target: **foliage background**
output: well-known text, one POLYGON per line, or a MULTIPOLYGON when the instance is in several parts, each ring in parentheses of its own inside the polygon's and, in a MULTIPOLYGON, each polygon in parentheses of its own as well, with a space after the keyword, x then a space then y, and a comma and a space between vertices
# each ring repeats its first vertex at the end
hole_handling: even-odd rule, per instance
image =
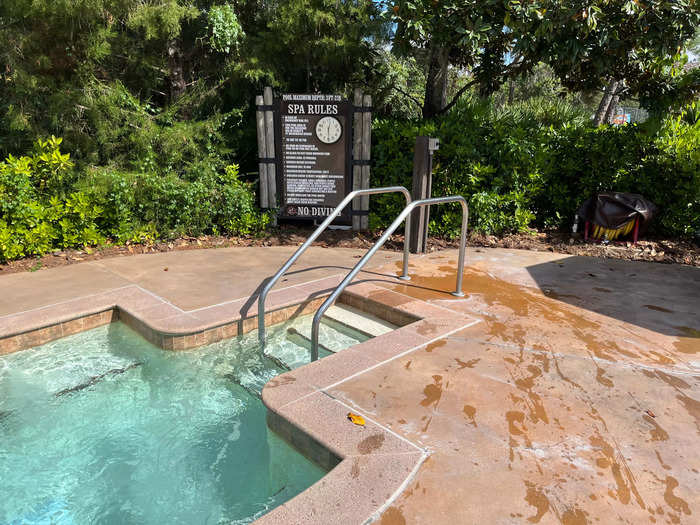
POLYGON ((108 238, 120 242, 146 242, 178 235, 253 233, 264 229, 269 221, 269 215, 260 212, 255 206, 255 196, 250 184, 239 180, 238 165, 227 165, 220 171, 205 166, 194 178, 180 177, 172 172, 164 174, 121 172, 110 168, 76 173, 69 155, 60 153, 61 140, 53 137, 45 141, 38 141, 31 154, 17 158, 10 156, 0 164, 0 261, 46 253, 50 250, 103 244, 108 238))
MULTIPOLYGON (((641 193, 659 206, 661 211, 651 228, 658 234, 686 236, 700 229, 700 123, 694 116, 693 106, 684 114, 635 125, 592 127, 589 112, 565 100, 539 97, 501 108, 489 100, 474 98, 460 101, 445 117, 429 121, 386 119, 376 122, 373 131, 373 182, 376 186, 399 184, 410 187, 414 142, 417 135, 439 136, 441 144, 434 158, 433 195, 463 194, 470 199, 470 228, 487 233, 526 231, 529 227, 569 228, 579 204, 597 191, 615 191, 641 193)), ((403 206, 394 196, 378 196, 373 198, 371 226, 387 226, 403 206)), ((458 235, 460 224, 459 210, 445 207, 431 211, 431 231, 450 236, 458 235)))
MULTIPOLYGON (((664 2, 654 0, 645 7, 629 1, 592 2, 586 15, 575 1, 517 3, 457 1, 457 11, 431 0, 386 4, 369 0, 235 0, 5 0, 0 3, 0 260, 46 253, 51 250, 112 242, 146 242, 180 235, 261 233, 270 225, 270 216, 256 208, 257 151, 253 99, 268 84, 278 92, 331 92, 350 96, 356 86, 372 94, 375 115, 372 184, 409 184, 415 135, 438 136, 443 144, 435 159, 434 194, 462 193, 470 198, 472 228, 487 232, 523 231, 530 227, 568 227, 576 206, 594 190, 640 191, 663 208, 655 232, 668 235, 689 235, 699 229, 698 103, 682 106, 700 92, 700 69, 686 69, 681 44, 700 18, 697 2, 682 0, 671 14, 664 2), (589 121, 614 65, 624 66, 629 86, 639 92, 637 103, 656 108, 655 119, 642 126, 594 128, 589 121), (445 101, 462 92, 466 97, 448 110, 424 119, 428 93, 434 105, 442 81, 445 101), (582 61, 567 54, 567 46, 583 38, 600 42, 587 50, 591 71, 580 71, 582 61), (645 19, 657 16, 659 23, 647 33, 645 19)), ((372 226, 384 226, 400 206, 390 197, 373 197, 372 226)), ((433 232, 453 236, 459 223, 456 211, 447 208, 433 211, 433 232)))

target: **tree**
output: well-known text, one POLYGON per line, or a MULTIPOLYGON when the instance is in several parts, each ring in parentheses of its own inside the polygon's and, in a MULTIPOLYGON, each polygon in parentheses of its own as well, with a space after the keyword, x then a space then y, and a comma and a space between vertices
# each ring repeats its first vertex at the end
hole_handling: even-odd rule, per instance
POLYGON ((669 65, 677 59, 684 43, 692 37, 700 21, 700 6, 696 0, 681 0, 673 2, 662 0, 594 0, 585 3, 579 0, 537 0, 533 1, 471 0, 399 0, 392 10, 397 26, 395 41, 398 52, 409 53, 419 50, 430 55, 423 115, 429 117, 447 110, 455 103, 428 94, 441 92, 442 74, 430 73, 448 66, 433 57, 448 57, 449 65, 467 70, 472 80, 455 95, 460 96, 470 84, 477 84, 480 94, 488 95, 509 79, 529 72, 540 62, 548 64, 566 88, 575 91, 600 89, 614 80, 624 80, 624 90, 617 96, 641 93, 649 83, 668 74, 669 65))
MULTIPOLYGON (((192 85, 216 86, 222 80, 225 63, 234 60, 242 31, 234 12, 228 5, 219 5, 210 0, 84 0, 55 2, 50 0, 6 0, 0 3, 0 154, 26 150, 36 137, 53 134, 65 137, 67 146, 81 159, 94 154, 95 123, 89 120, 96 114, 113 119, 119 108, 96 107, 97 102, 116 101, 125 106, 142 103, 153 111, 176 104, 192 85)), ((209 116, 215 111, 209 107, 209 116)))
POLYGON ((610 111, 616 104, 615 100, 619 98, 618 92, 621 82, 617 80, 612 80, 605 90, 594 116, 594 125, 599 126, 604 123, 609 123, 609 117, 610 111))
POLYGON ((167 76, 169 85, 170 99, 174 101, 184 94, 186 88, 185 67, 186 51, 184 50, 181 35, 183 24, 196 19, 201 15, 201 11, 189 3, 182 3, 177 0, 165 0, 138 4, 128 13, 127 26, 140 32, 147 42, 154 42, 156 46, 163 48, 167 63, 167 76))
POLYGON ((375 41, 381 38, 386 22, 379 17, 380 12, 376 4, 370 0, 281 0, 271 6, 270 11, 258 13, 260 23, 255 33, 247 32, 249 36, 246 48, 256 66, 266 70, 269 81, 285 90, 303 92, 334 91, 349 92, 351 84, 360 83, 363 75, 363 67, 374 59, 375 41))
POLYGON ((425 57, 426 67, 426 76, 423 117, 429 118, 450 108, 456 99, 473 84, 479 84, 482 93, 491 93, 505 80, 504 75, 519 68, 507 64, 507 54, 514 36, 504 25, 506 12, 503 1, 493 0, 453 0, 446 2, 435 0, 399 0, 392 8, 393 18, 398 25, 394 38, 394 48, 399 54, 410 55, 417 52, 425 57), (474 79, 462 87, 451 103, 447 101, 447 87, 448 69, 449 65, 469 72, 474 79))

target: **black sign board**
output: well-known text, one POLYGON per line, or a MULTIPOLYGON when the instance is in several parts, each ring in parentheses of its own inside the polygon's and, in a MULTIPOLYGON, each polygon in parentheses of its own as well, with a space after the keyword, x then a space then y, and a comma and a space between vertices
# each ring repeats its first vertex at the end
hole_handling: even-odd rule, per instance
MULTIPOLYGON (((351 176, 352 106, 339 95, 284 94, 279 101, 277 125, 278 149, 278 186, 281 197, 280 218, 325 219, 333 210, 352 189, 351 176)), ((350 224, 350 210, 348 206, 336 222, 350 224)))

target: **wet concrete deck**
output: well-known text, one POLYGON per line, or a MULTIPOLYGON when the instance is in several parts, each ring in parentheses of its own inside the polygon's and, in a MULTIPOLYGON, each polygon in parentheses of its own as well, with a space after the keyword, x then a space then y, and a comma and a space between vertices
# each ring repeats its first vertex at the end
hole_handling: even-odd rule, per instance
MULTIPOLYGON (((419 523, 699 523, 700 516, 700 268, 618 261, 511 250, 469 250, 464 283, 466 298, 457 299, 447 293, 454 287, 456 252, 446 251, 413 260, 408 284, 385 276, 399 273, 395 261, 361 277, 393 293, 386 301, 419 299, 438 309, 462 314, 482 321, 439 339, 417 331, 410 351, 373 361, 323 390, 324 395, 308 394, 321 403, 333 398, 396 434, 397 443, 411 443, 430 453, 398 496, 383 506, 378 522, 388 524, 419 523)), ((273 273, 291 249, 257 248, 176 253, 100 261, 67 268, 1 277, 0 318, 77 297, 134 283, 188 311, 253 294, 263 278, 273 273)), ((317 249, 308 258, 315 269, 292 274, 283 286, 291 286, 333 275, 356 260, 356 251, 317 249)), ((335 362, 329 359, 294 372, 310 377, 335 362)), ((362 358, 349 350, 332 357, 350 362, 362 358)), ((400 256, 380 251, 378 263, 400 256)), ((348 476, 354 475, 355 463, 346 465, 348 476)), ((314 420, 313 406, 302 403, 314 420)), ((381 453, 371 460, 383 466, 381 453)), ((346 494, 348 501, 363 494, 346 494)))
POLYGON ((466 300, 456 300, 435 290, 450 291, 454 285, 454 254, 444 253, 422 259, 413 264, 410 284, 381 283, 392 290, 480 318, 482 322, 380 366, 333 389, 329 393, 432 452, 411 483, 381 517, 382 524, 427 523, 700 523, 700 270, 696 268, 616 261, 509 250, 484 250, 470 253, 470 264, 465 274, 466 300))

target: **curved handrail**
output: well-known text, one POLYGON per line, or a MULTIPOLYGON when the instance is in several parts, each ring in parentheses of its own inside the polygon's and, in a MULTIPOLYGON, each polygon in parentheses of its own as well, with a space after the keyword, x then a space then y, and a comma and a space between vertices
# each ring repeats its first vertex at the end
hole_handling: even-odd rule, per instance
POLYGON ((468 215, 468 208, 466 200, 461 196, 449 196, 417 200, 409 203, 373 246, 358 262, 318 309, 313 319, 312 332, 311 361, 316 361, 318 357, 319 324, 325 312, 335 301, 369 260, 406 218, 406 229, 405 234, 407 239, 410 233, 410 213, 418 207, 454 202, 460 202, 463 211, 461 228, 456 289, 452 294, 458 297, 463 297, 462 287, 468 215))
MULTIPOLYGON (((403 186, 385 187, 356 190, 349 193, 341 202, 318 227, 310 237, 303 243, 270 280, 261 292, 258 298, 258 335, 261 346, 264 350, 265 344, 265 326, 264 322, 265 312, 265 301, 268 294, 271 289, 301 255, 331 223, 353 199, 359 196, 386 193, 402 192, 406 198, 407 206, 411 201, 411 196, 409 191, 403 186)), ((404 242, 403 267, 402 279, 407 277, 408 268, 409 246, 407 242, 404 242)), ((406 234, 410 229, 410 217, 406 222, 406 234)))

